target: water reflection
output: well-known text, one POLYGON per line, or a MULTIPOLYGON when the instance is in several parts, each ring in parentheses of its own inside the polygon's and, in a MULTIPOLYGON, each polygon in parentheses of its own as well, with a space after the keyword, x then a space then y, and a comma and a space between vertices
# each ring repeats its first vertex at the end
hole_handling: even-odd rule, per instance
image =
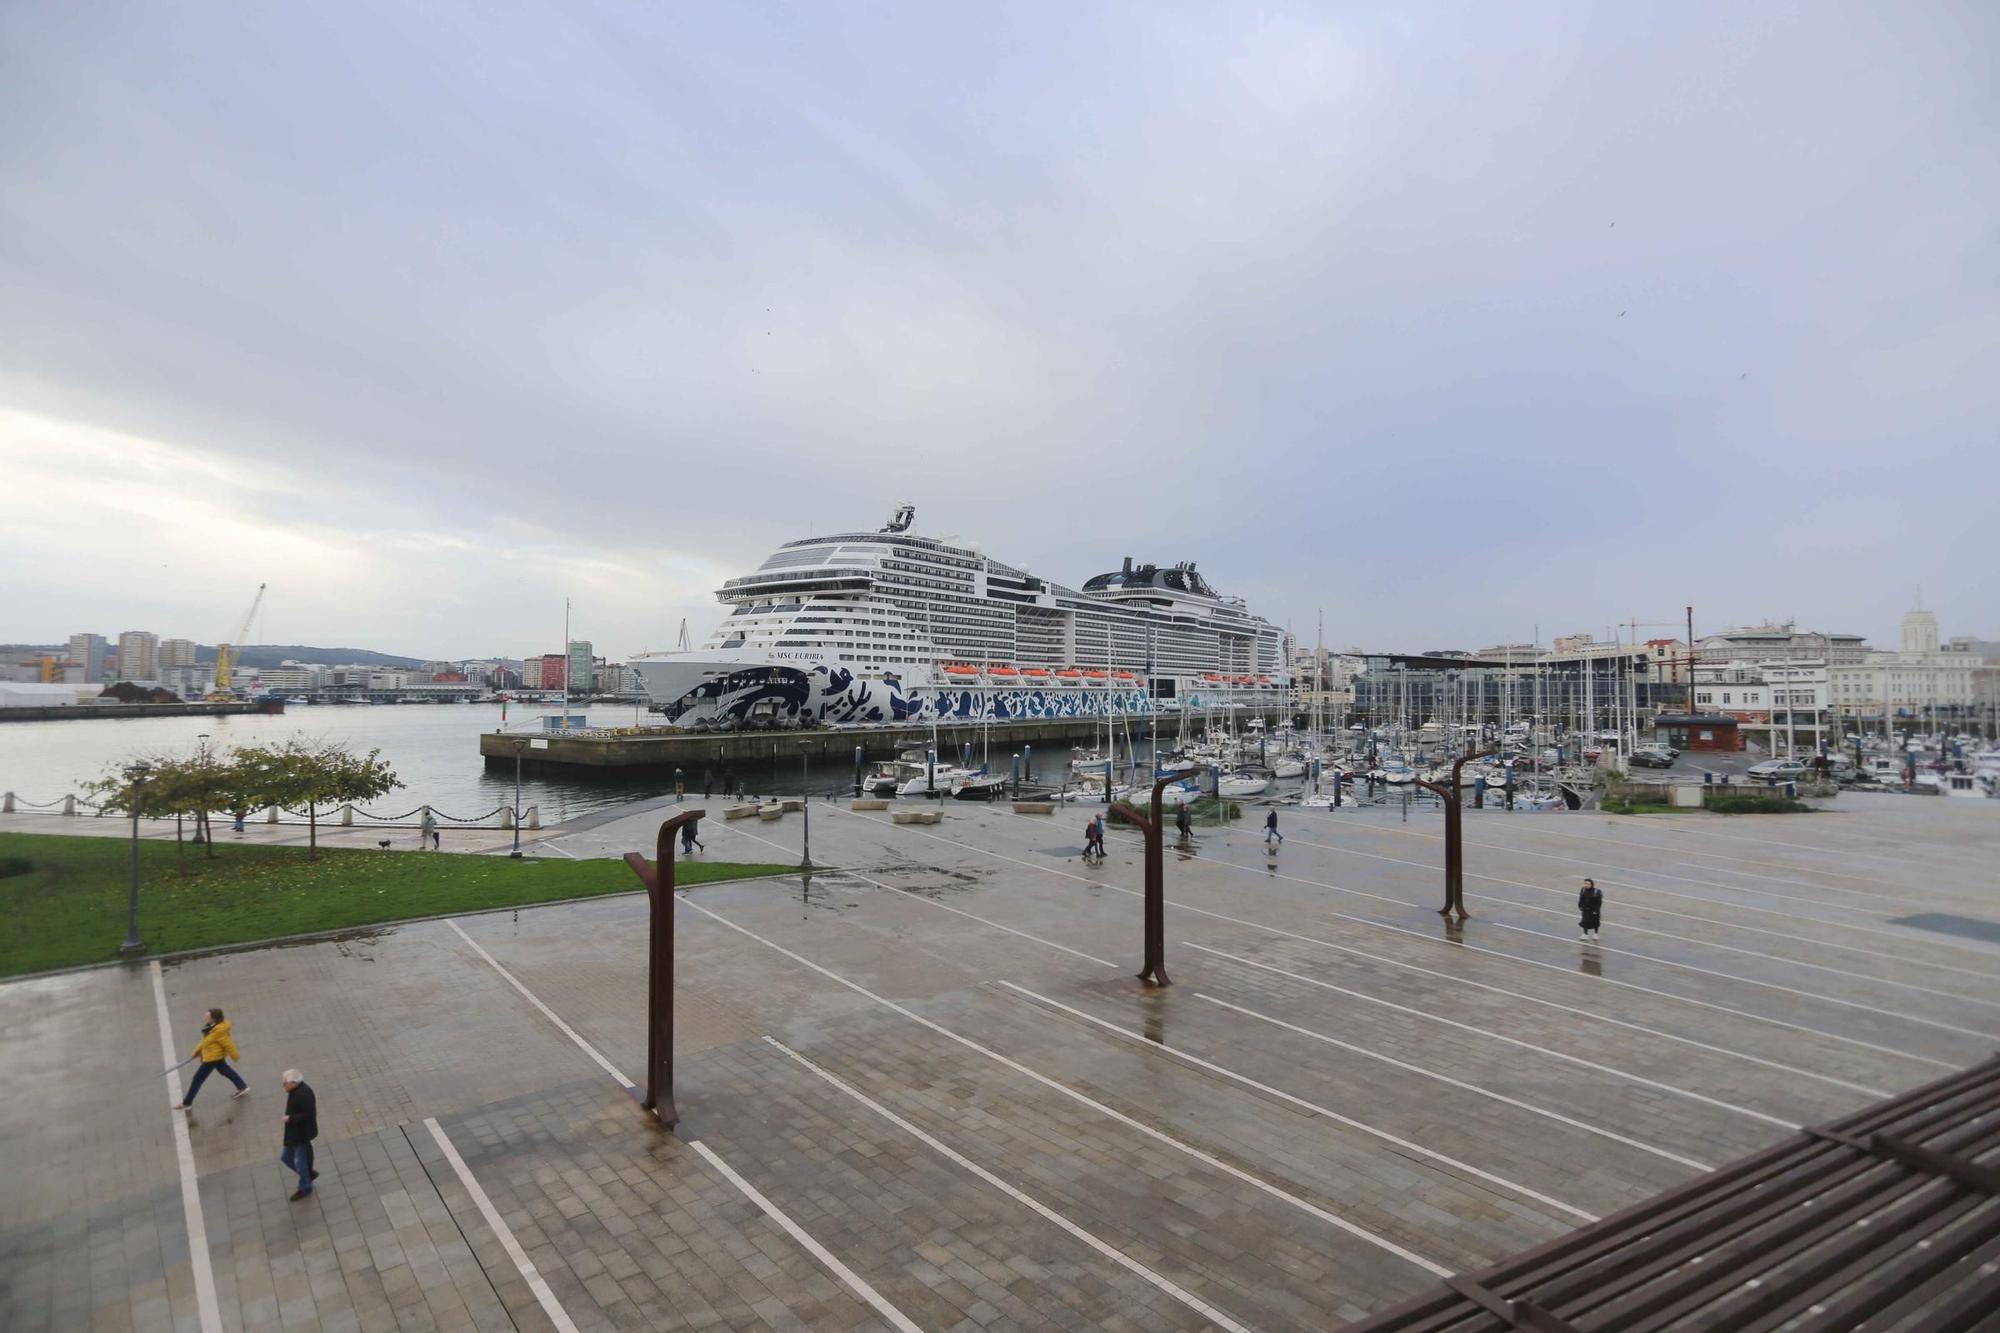
POLYGON ((1587 950, 1580 956, 1579 969, 1583 974, 1595 977, 1601 977, 1603 973, 1602 961, 1595 951, 1587 950))

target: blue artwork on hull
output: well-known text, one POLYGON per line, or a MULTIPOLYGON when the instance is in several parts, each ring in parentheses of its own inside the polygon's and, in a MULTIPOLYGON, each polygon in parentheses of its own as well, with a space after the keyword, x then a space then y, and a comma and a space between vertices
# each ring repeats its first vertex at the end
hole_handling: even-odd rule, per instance
POLYGON ((760 711, 790 720, 804 714, 828 725, 899 722, 1040 720, 1096 717, 1111 714, 1146 715, 1154 710, 1144 689, 1109 690, 919 688, 906 692, 894 675, 880 680, 860 679, 844 667, 820 665, 809 670, 784 667, 754 667, 712 679, 661 708, 670 723, 695 715, 704 720, 722 718, 745 719, 760 711))

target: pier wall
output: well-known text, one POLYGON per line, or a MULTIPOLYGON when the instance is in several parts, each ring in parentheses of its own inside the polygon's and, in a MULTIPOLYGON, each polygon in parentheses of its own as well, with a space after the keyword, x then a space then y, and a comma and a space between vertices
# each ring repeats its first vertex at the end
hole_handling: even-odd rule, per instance
POLYGON ((0 708, 0 722, 191 716, 213 716, 278 712, 283 709, 247 702, 229 703, 130 704, 99 704, 81 703, 65 706, 0 708))
MULTIPOLYGON (((705 769, 797 765, 803 753, 815 768, 850 760, 857 746, 866 762, 894 759, 901 750, 931 744, 930 727, 869 726, 792 731, 703 734, 658 730, 632 735, 488 732, 480 736, 480 751, 489 772, 512 773, 518 752, 523 772, 550 776, 661 777, 680 769, 692 778, 705 769)), ((1058 758, 1066 765, 1070 746, 1103 737, 1102 719, 1079 718, 992 724, 941 724, 936 728, 940 763, 954 759, 968 743, 976 756, 985 747, 996 771, 1004 770, 1017 750, 1033 745, 1039 771, 1045 753, 1052 767, 1058 758)), ((1181 725, 1175 716, 1132 719, 1134 739, 1159 735, 1174 736, 1181 725)), ((1197 723, 1188 719, 1190 738, 1197 723)))

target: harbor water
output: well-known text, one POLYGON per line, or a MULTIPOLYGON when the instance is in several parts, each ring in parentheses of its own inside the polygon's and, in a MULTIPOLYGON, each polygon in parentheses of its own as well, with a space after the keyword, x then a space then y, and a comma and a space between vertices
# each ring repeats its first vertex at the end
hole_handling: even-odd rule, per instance
MULTIPOLYGON (((41 721, 0 724, 0 791, 14 791, 23 808, 47 806, 136 760, 164 755, 193 756, 206 736, 212 749, 281 743, 292 737, 343 743, 359 754, 377 748, 405 785, 362 808, 393 817, 426 804, 455 819, 478 820, 514 802, 514 777, 503 768, 489 773, 479 754, 479 735, 504 726, 498 704, 426 704, 369 706, 295 705, 284 714, 41 721)), ((546 825, 671 792, 671 778, 538 774, 527 768, 521 782, 521 806, 537 806, 546 825)), ((809 775, 798 762, 737 765, 727 772, 728 785, 757 794, 846 791, 854 769, 837 729, 809 733, 816 744, 809 775)), ((591 726, 616 727, 658 721, 631 704, 570 708, 591 726)), ((1035 749, 1036 777, 1062 782, 1071 756, 1067 745, 1035 749)), ((531 733, 539 714, 560 711, 550 704, 511 704, 504 725, 510 732, 531 733)), ((701 795, 705 780, 721 795, 725 774, 687 770, 688 794, 701 795)), ((993 771, 1008 774, 1013 758, 995 746, 989 758, 993 771)), ((940 763, 961 759, 947 744, 940 763)), ((909 735, 914 745, 924 743, 920 727, 909 735)), ((1141 760, 1150 756, 1150 746, 1140 744, 1141 760)))

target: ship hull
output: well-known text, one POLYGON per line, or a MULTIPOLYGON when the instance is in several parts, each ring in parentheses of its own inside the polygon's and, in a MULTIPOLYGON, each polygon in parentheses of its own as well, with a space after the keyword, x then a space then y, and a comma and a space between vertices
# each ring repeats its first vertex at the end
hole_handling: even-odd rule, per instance
MULTIPOLYGON (((740 655, 698 652, 654 655, 633 660, 652 706, 674 725, 744 723, 761 715, 795 725, 885 724, 938 721, 1018 721, 1150 715, 1160 711, 1144 688, 1091 685, 934 684, 927 680, 898 677, 867 679, 838 662, 799 664, 746 660, 740 655)), ((1255 707, 1281 699, 1281 690, 1243 691, 1228 702, 1255 707)), ((1190 708, 1223 701, 1196 698, 1189 698, 1190 708)))

